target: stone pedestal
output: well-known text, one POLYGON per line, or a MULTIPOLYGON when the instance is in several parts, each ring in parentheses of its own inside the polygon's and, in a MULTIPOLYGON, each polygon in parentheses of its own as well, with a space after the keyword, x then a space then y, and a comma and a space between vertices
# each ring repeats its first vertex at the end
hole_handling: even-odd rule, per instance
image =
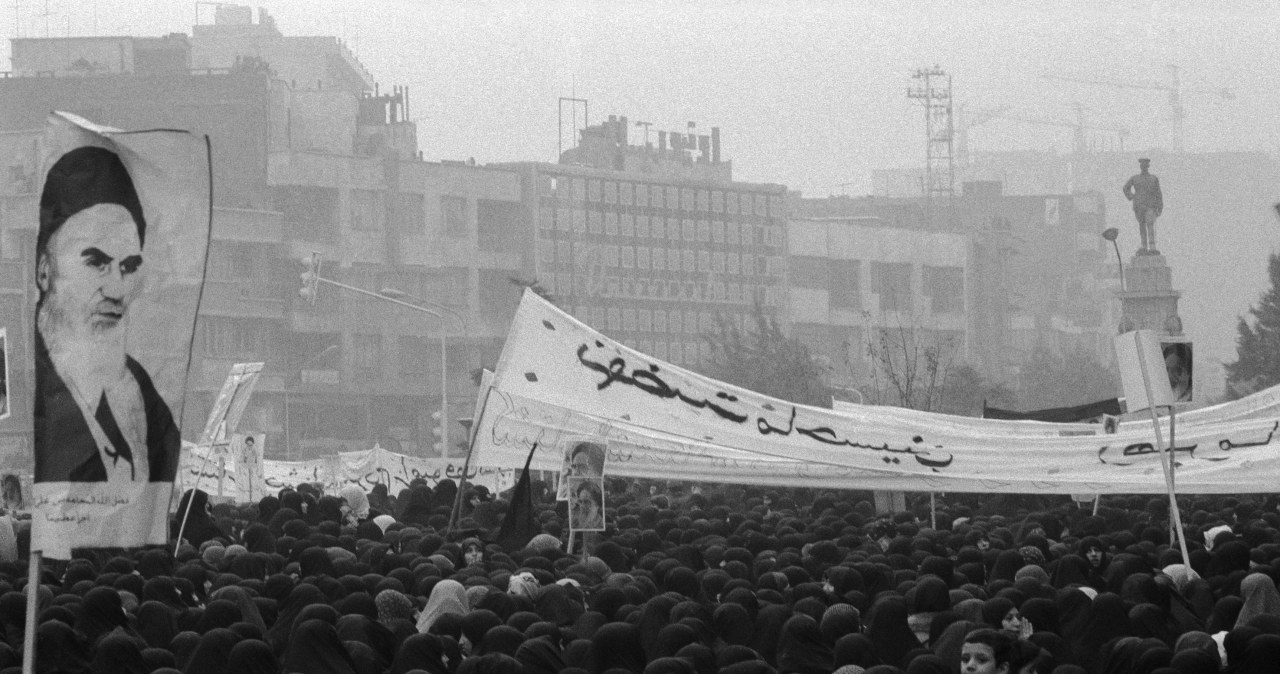
POLYGON ((1116 293, 1122 303, 1121 333, 1137 329, 1150 329, 1161 335, 1178 336, 1182 335, 1182 326, 1178 311, 1179 292, 1172 289, 1171 269, 1162 255, 1135 254, 1125 268, 1125 289, 1116 293))

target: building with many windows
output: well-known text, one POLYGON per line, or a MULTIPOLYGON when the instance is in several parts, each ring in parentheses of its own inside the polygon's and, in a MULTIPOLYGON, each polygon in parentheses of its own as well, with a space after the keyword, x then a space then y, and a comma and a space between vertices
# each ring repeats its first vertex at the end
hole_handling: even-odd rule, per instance
POLYGON ((785 304, 787 190, 781 185, 732 182, 730 163, 720 159, 719 129, 702 135, 660 132, 658 145, 629 143, 627 118, 610 116, 604 123, 583 129, 580 145, 564 153, 559 163, 508 164, 522 175, 531 212, 536 219, 534 274, 560 305, 581 320, 632 347, 677 364, 696 365, 710 352, 704 334, 714 333, 721 318, 741 327, 756 305, 779 316, 785 304))
POLYGON ((904 326, 931 336, 927 341, 959 345, 963 361, 994 381, 1015 385, 1023 364, 1038 345, 1059 353, 1084 350, 1103 363, 1111 362, 1116 310, 1111 298, 1118 281, 1102 232, 1106 218, 1101 194, 1094 192, 1021 196, 1006 195, 997 181, 966 182, 953 204, 930 207, 922 197, 888 197, 793 199, 790 232, 791 319, 798 334, 817 352, 831 357, 837 374, 852 373, 845 385, 853 385, 867 365, 865 348, 851 354, 848 345, 875 343, 873 331, 904 326))

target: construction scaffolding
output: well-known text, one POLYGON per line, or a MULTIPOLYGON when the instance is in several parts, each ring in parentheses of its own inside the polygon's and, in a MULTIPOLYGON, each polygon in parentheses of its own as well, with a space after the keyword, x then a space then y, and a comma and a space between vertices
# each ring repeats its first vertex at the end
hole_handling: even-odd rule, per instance
POLYGON ((936 65, 932 68, 916 70, 911 77, 921 82, 917 86, 908 88, 907 97, 921 101, 925 109, 926 131, 926 165, 923 188, 926 199, 926 216, 931 224, 936 225, 943 221, 949 226, 954 224, 955 174, 954 163, 954 126, 951 76, 936 65))

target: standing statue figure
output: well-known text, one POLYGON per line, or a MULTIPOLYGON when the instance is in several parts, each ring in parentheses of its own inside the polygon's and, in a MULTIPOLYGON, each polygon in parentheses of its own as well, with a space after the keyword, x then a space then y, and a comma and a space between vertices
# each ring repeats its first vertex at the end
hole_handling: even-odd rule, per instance
POLYGON ((1141 245, 1138 255, 1159 255, 1156 245, 1155 220, 1162 214, 1163 202, 1159 179, 1149 172, 1150 159, 1146 158, 1139 159, 1140 173, 1129 178, 1123 187, 1125 198, 1130 200, 1140 229, 1141 245))

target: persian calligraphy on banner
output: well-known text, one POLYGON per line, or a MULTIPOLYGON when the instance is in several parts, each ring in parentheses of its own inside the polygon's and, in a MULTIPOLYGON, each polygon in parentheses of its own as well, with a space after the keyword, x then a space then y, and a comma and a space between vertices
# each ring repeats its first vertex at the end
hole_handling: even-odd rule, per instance
MULTIPOLYGON (((950 491, 1059 493, 1163 493, 1164 480, 1149 428, 1132 423, 1109 435, 983 434, 969 420, 936 424, 892 408, 865 407, 856 414, 797 405, 719 382, 641 354, 601 335, 531 293, 526 293, 511 329, 478 422, 473 461, 485 466, 519 467, 537 442, 532 468, 557 471, 563 458, 554 448, 567 435, 590 435, 608 441, 610 475, 803 486, 950 491)), ((1180 492, 1273 491, 1280 472, 1280 417, 1254 412, 1240 420, 1179 427, 1175 452, 1180 492)))
POLYGON ((73 547, 126 547, 167 542, 168 505, 179 462, 181 420, 193 331, 203 282, 211 222, 211 187, 208 137, 170 130, 126 132, 101 127, 67 113, 52 113, 39 143, 40 201, 24 225, 36 229, 35 287, 33 439, 34 465, 32 548, 53 559, 69 559, 73 547))

